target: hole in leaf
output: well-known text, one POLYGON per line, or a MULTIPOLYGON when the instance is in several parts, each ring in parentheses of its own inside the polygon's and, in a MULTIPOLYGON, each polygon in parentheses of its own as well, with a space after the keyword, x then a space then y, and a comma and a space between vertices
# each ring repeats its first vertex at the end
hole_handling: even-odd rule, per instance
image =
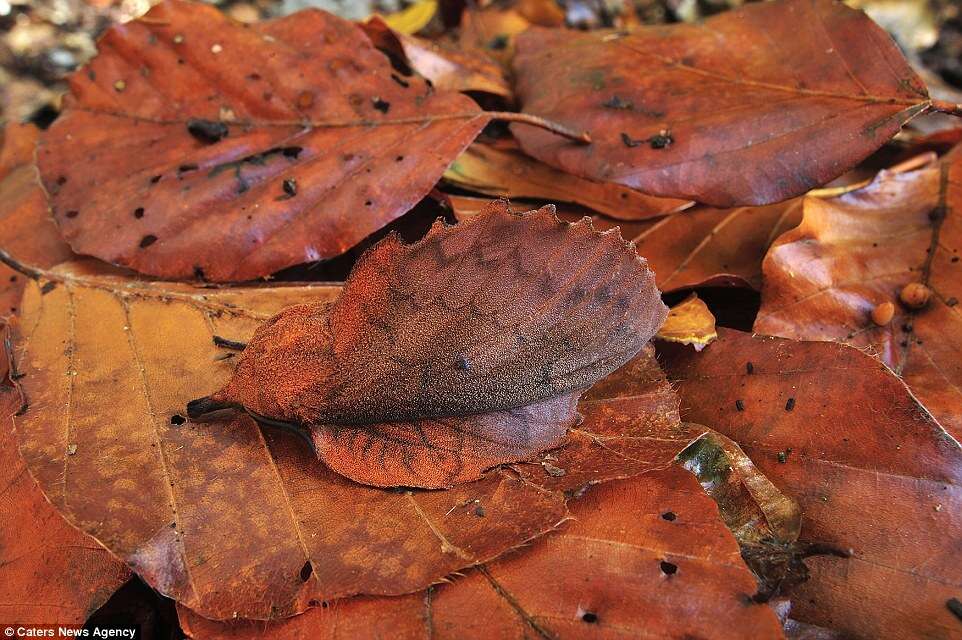
POLYGON ((666 511, 668 512, 663 513, 661 517, 665 520, 668 521, 675 521, 677 517, 675 513, 671 511, 666 511))
POLYGON ((661 571, 666 575, 675 575, 678 569, 677 565, 667 561, 661 561, 660 564, 661 571))
POLYGON ((581 621, 588 623, 595 623, 598 621, 598 617, 596 613, 590 611, 586 611, 581 614, 581 621))
POLYGON ((177 426, 182 425, 186 423, 186 418, 180 414, 176 414, 170 417, 170 424, 177 426))

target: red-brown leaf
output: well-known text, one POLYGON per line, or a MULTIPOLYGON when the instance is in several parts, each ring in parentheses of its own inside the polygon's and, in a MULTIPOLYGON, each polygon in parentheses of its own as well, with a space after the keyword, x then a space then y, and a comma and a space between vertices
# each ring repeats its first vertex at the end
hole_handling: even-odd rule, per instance
POLYGON ((550 164, 577 175, 614 182, 655 195, 691 199, 719 206, 772 203, 796 196, 845 172, 888 140, 908 120, 928 107, 928 93, 888 35, 861 13, 832 0, 783 0, 752 5, 711 18, 704 23, 639 28, 632 32, 573 32, 533 28, 518 38, 515 62, 518 95, 524 110, 590 133, 593 144, 580 147, 523 125, 511 125, 526 152, 550 164))
POLYGON ((765 288, 754 331, 798 339, 842 341, 874 353, 905 380, 918 398, 956 438, 962 437, 962 320, 957 304, 962 297, 962 148, 957 148, 941 162, 905 174, 883 172, 869 187, 832 199, 805 199, 803 223, 779 238, 764 260, 765 288), (920 283, 933 292, 930 301, 916 310, 899 300, 902 288, 912 283, 920 283), (878 315, 873 319, 873 309, 888 302, 894 312, 888 321, 878 315))
POLYGON ((362 598, 339 602, 283 622, 266 625, 248 622, 214 623, 180 607, 180 621, 190 637, 208 640, 244 640, 269 637, 275 640, 402 638, 406 639, 572 638, 587 639, 648 637, 724 639, 783 637, 771 608, 751 602, 756 583, 740 559, 738 545, 719 518, 717 508, 701 490, 696 480, 676 465, 640 479, 613 483, 591 490, 586 497, 572 503, 574 520, 560 531, 464 577, 424 593, 398 598, 362 598))
POLYGON ((588 221, 572 224, 556 219, 552 206, 520 215, 510 212, 506 202, 498 200, 471 220, 450 228, 439 222, 421 242, 407 246, 393 236, 379 243, 359 260, 336 305, 301 305, 285 310, 258 331, 240 359, 230 383, 209 398, 214 407, 239 405, 259 416, 311 427, 320 457, 352 479, 377 486, 443 487, 478 478, 485 469, 503 462, 523 460, 562 443, 567 429, 577 422, 575 407, 579 393, 632 358, 655 333, 667 314, 646 264, 615 230, 598 234, 588 221))
POLYGON ((241 27, 207 5, 170 0, 153 8, 144 19, 111 28, 99 42, 100 55, 72 77, 64 112, 43 137, 38 159, 45 185, 51 190, 54 215, 74 250, 153 275, 176 278, 199 277, 220 281, 257 278, 291 265, 337 256, 412 207, 430 190, 447 165, 488 122, 474 102, 460 93, 432 91, 421 77, 401 77, 356 25, 320 11, 309 11, 249 28, 241 27))
POLYGON ((665 467, 697 434, 679 424, 675 398, 649 349, 590 390, 578 407, 585 421, 570 434, 566 447, 538 462, 489 472, 481 480, 444 491, 383 490, 356 484, 327 469, 299 438, 267 428, 263 431, 246 415, 216 424, 195 424, 183 418, 184 401, 222 386, 233 370, 230 353, 213 345, 211 334, 245 342, 263 321, 294 303, 334 302, 341 288, 326 285, 216 288, 137 280, 91 263, 68 263, 27 286, 13 346, 24 377, 18 381, 29 406, 15 422, 24 459, 49 500, 71 522, 125 560, 150 586, 209 617, 266 619, 293 615, 326 599, 359 593, 400 594, 420 590, 461 568, 489 560, 557 526, 567 515, 565 499, 586 485, 665 467))
POLYGON ((812 578, 788 594, 794 602, 792 617, 859 638, 956 637, 962 624, 945 605, 962 590, 962 565, 957 561, 958 540, 962 539, 962 448, 921 408, 902 382, 875 359, 845 345, 757 337, 731 330, 719 330, 719 339, 699 355, 681 345, 666 345, 659 350, 670 377, 677 382, 686 418, 708 425, 738 442, 754 463, 780 490, 800 503, 803 515, 800 541, 826 544, 851 553, 850 559, 827 556, 809 559, 812 578))
POLYGON ((47 501, 28 471, 18 451, 10 416, 20 409, 20 397, 12 388, 0 384, 0 523, 0 614, 7 623, 34 623, 74 625, 81 624, 115 592, 130 576, 129 570, 95 541, 70 526, 47 501))

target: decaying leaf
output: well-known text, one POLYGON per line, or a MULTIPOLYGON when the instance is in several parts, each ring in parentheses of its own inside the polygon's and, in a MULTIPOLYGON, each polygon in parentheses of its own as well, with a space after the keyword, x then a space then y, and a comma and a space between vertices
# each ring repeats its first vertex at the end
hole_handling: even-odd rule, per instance
POLYGON ((348 599, 269 626, 248 622, 213 623, 181 607, 179 612, 182 625, 191 637, 208 640, 243 640, 267 636, 276 640, 399 638, 412 639, 564 638, 618 638, 661 637, 721 639, 783 637, 772 609, 752 603, 755 581, 739 558, 738 546, 719 518, 717 508, 700 489, 696 480, 677 465, 638 479, 606 484, 571 504, 573 520, 562 529, 509 556, 423 593, 400 598, 348 599))
POLYGON ((480 49, 459 47, 444 41, 423 39, 395 31, 379 17, 372 17, 360 26, 378 48, 390 51, 407 62, 412 69, 429 80, 436 89, 444 91, 479 91, 511 99, 512 92, 501 66, 480 49))
POLYGON ((514 54, 514 43, 516 36, 529 28, 533 23, 520 12, 518 6, 505 7, 492 4, 485 7, 467 6, 462 14, 460 28, 460 40, 465 46, 483 49, 494 59, 501 63, 505 68, 509 68, 514 54))
POLYGON ((762 306, 753 329, 760 333, 807 340, 837 340, 870 350, 904 379, 917 397, 956 438, 962 437, 962 319, 957 305, 962 293, 962 150, 957 148, 941 162, 907 173, 882 172, 873 183, 864 188, 833 199, 805 199, 803 223, 778 239, 766 257, 762 306), (904 288, 913 283, 932 293, 921 308, 911 308, 900 295, 904 288), (890 303, 893 313, 874 313, 875 308, 890 303))
POLYGON ((70 625, 81 624, 115 592, 130 576, 129 570, 93 540, 67 524, 48 502, 27 470, 18 452, 10 418, 20 407, 20 398, 11 387, 0 384, 0 518, 3 524, 0 528, 0 613, 7 622, 36 622, 70 625))
POLYGON ((631 187, 654 195, 691 199, 717 206, 772 203, 797 196, 842 174, 893 136, 905 122, 930 107, 928 93, 887 34, 863 14, 831 0, 784 0, 754 4, 724 13, 698 24, 642 27, 633 31, 579 33, 555 29, 532 28, 518 38, 514 65, 517 77, 516 91, 524 110, 589 132, 594 143, 581 148, 519 124, 511 125, 525 152, 570 173, 631 187))
POLYGON ((228 384, 208 397, 192 402, 187 411, 193 418, 228 407, 242 407, 257 417, 310 427, 319 457, 331 468, 356 481, 377 486, 446 487, 480 477, 484 470, 500 463, 529 459, 538 452, 561 445, 569 428, 579 421, 575 408, 581 392, 631 359, 655 333, 667 314, 646 264, 616 230, 598 233, 588 220, 573 224, 557 219, 551 206, 523 214, 512 213, 506 201, 495 201, 473 219, 450 228, 439 220, 423 240, 407 246, 394 235, 380 242, 358 261, 337 303, 293 306, 266 323, 246 347, 228 384))
POLYGON ((962 626, 945 604, 962 589, 962 565, 956 561, 962 530, 962 449, 915 400, 903 383, 873 358, 845 345, 766 338, 723 329, 713 346, 698 354, 681 345, 660 345, 660 359, 677 387, 687 419, 707 425, 734 440, 780 491, 797 501, 804 514, 799 542, 816 544, 852 555, 846 559, 829 556, 808 559, 811 579, 790 592, 795 619, 833 629, 852 637, 954 637, 962 626))
MULTIPOLYGON (((8 124, 2 131, 0 151, 0 245, 10 254, 27 263, 48 267, 71 258, 73 254, 62 238, 50 215, 44 192, 40 185, 33 162, 33 157, 38 131, 31 125, 8 124)), ((0 319, 16 312, 25 280, 24 276, 0 263, 0 319)))
POLYGON ((454 92, 434 91, 421 78, 398 73, 356 25, 315 9, 247 28, 230 21, 211 6, 170 0, 153 8, 143 19, 110 28, 99 43, 100 55, 72 77, 64 112, 43 136, 38 161, 57 221, 74 250, 150 274, 166 277, 241 280, 264 276, 287 266, 337 256, 412 207, 432 188, 444 169, 489 121, 470 98, 454 92))
POLYGON ((845 557, 846 553, 815 544, 798 544, 802 514, 798 504, 780 491, 757 468, 735 441, 715 431, 709 431, 679 455, 685 467, 697 476, 704 489, 718 504, 721 516, 740 544, 743 558, 759 580, 759 590, 752 598, 758 602, 772 602, 771 598, 804 582, 810 577, 804 561, 807 557, 828 553, 845 557))
POLYGON ((696 293, 692 293, 688 298, 671 308, 664 323, 658 331, 656 338, 665 341, 691 345, 699 351, 716 339, 715 318, 705 303, 698 297, 696 293))
POLYGON ((665 467, 696 436, 678 422, 676 400, 649 349, 591 389, 577 408, 585 418, 562 448, 541 463, 492 470, 479 481, 436 492, 385 490, 355 484, 320 464, 307 444, 293 434, 258 426, 247 416, 237 415, 229 422, 198 424, 184 419, 184 401, 221 387, 234 369, 232 352, 215 346, 211 335, 246 342, 261 323, 291 304, 334 302, 341 288, 323 285, 220 288, 140 281, 85 261, 42 273, 28 286, 14 333, 14 350, 23 378, 18 381, 28 407, 15 423, 24 459, 49 500, 72 523, 126 561, 149 585, 208 617, 266 619, 292 615, 327 599, 359 593, 400 594, 420 590, 461 568, 489 560, 557 526, 566 516, 565 498, 586 485, 665 467))
POLYGON ((611 183, 602 183, 565 174, 521 153, 511 145, 498 146, 476 142, 465 150, 444 173, 445 181, 455 186, 489 195, 513 198, 533 198, 548 201, 561 200, 579 204, 619 220, 640 220, 676 212, 687 208, 692 203, 682 200, 655 197, 611 183))

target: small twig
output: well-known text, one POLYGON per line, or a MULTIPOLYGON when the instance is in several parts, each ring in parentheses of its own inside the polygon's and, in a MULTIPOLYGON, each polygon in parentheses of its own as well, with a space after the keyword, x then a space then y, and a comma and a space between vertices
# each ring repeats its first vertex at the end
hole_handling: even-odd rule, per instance
POLYGON ((503 121, 523 123, 538 127, 574 141, 580 144, 591 144, 592 140, 588 132, 584 131, 579 133, 561 124, 530 114, 514 112, 484 112, 484 114, 494 119, 503 121))
POLYGON ((959 117, 962 117, 962 104, 954 103, 946 101, 932 99, 930 104, 932 110, 938 112, 959 117))

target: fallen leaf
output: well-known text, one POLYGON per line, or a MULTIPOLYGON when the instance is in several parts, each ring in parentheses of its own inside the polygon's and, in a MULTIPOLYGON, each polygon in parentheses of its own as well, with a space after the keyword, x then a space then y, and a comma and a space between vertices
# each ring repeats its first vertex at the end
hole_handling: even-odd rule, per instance
POLYGON ((489 121, 472 99, 454 92, 433 91, 421 78, 399 74, 356 25, 316 9, 246 28, 204 4, 169 0, 154 7, 143 19, 110 28, 99 43, 100 54, 84 69, 73 75, 63 114, 42 137, 38 161, 57 221, 74 250, 156 276, 224 281, 257 278, 294 264, 337 256, 414 206, 433 186, 449 163, 489 121))
POLYGON ((754 327, 755 332, 807 340, 833 340, 849 343, 877 355, 885 364, 902 377, 922 403, 956 439, 962 437, 962 321, 957 305, 962 293, 962 148, 958 148, 939 162, 909 173, 882 172, 872 184, 834 199, 805 199, 802 224, 778 238, 764 260, 765 286, 762 292, 762 305, 754 327), (933 293, 925 306, 915 310, 899 300, 903 287, 918 282, 933 293), (891 320, 880 325, 871 317, 875 308, 888 302, 893 306, 891 320))
POLYGON ((418 0, 402 10, 383 16, 374 16, 399 33, 413 35, 427 26, 434 17, 438 9, 438 0, 418 0))
POLYGON ((442 40, 426 40, 394 31, 380 17, 373 17, 359 25, 379 49, 390 51, 407 62, 412 69, 429 80, 436 90, 457 92, 478 91, 508 98, 513 95, 501 66, 480 49, 460 47, 442 40))
POLYGON ((479 478, 484 470, 498 464, 529 459, 538 452, 561 445, 569 428, 579 421, 575 407, 581 392, 628 361, 651 339, 667 314, 646 264, 616 231, 597 233, 588 220, 573 224, 557 219, 551 206, 519 215, 510 211, 507 202, 496 200, 472 220, 451 227, 439 220, 423 240, 408 246, 393 235, 374 246, 355 266, 336 304, 294 305, 267 322, 242 352, 230 381, 221 390, 190 403, 187 414, 193 418, 229 407, 241 407, 256 417, 309 427, 319 456, 331 468, 356 481, 369 485, 440 488, 479 478))
POLYGON ((516 92, 525 111, 589 132, 594 143, 581 148, 518 123, 511 126, 524 151, 549 164, 576 175, 613 182, 659 196, 690 199, 721 207, 778 202, 801 194, 842 174, 890 139, 906 121, 931 107, 927 92, 888 35, 863 14, 831 0, 788 0, 748 5, 695 24, 643 27, 632 31, 583 33, 533 28, 518 37, 514 67, 517 75, 516 92))
POLYGON ((649 349, 591 389, 578 406, 585 418, 551 462, 566 473, 556 478, 536 463, 491 471, 478 481, 443 491, 384 490, 358 485, 325 468, 296 434, 259 427, 245 414, 217 424, 196 424, 183 417, 185 401, 221 387, 233 371, 232 352, 215 346, 211 335, 246 342, 260 324, 290 304, 334 301, 341 289, 327 284, 224 288, 137 280, 86 261, 39 273, 27 288, 12 342, 28 409, 15 421, 22 454, 45 494, 66 519, 126 561, 150 586, 208 617, 266 619, 288 616, 332 598, 356 594, 400 594, 421 590, 456 570, 489 560, 549 530, 566 518, 565 495, 576 495, 582 486, 664 467, 696 436, 678 422, 676 401, 649 349), (482 505, 486 517, 477 517, 473 505, 482 505), (73 455, 66 455, 67 444, 77 445, 73 455))
POLYGON ((209 622, 183 607, 177 608, 184 631, 193 638, 236 640, 263 637, 285 640, 388 637, 417 639, 674 637, 725 638, 782 638, 779 624, 771 608, 752 603, 755 581, 740 559, 738 545, 719 518, 717 507, 700 489, 695 478, 676 465, 641 478, 606 484, 572 503, 573 520, 562 529, 513 554, 424 593, 398 598, 363 598, 340 601, 280 623, 209 622))
POLYGON ((663 341, 692 345, 696 351, 700 351, 717 338, 715 326, 715 318, 705 303, 698 297, 696 293, 692 293, 688 298, 671 308, 664 323, 658 331, 656 338, 663 341))
POLYGON ((565 174, 521 153, 517 149, 499 147, 481 143, 473 143, 444 171, 444 180, 453 186, 489 195, 512 198, 531 198, 547 200, 561 200, 579 204, 614 218, 624 220, 639 220, 677 212, 691 205, 689 201, 654 197, 611 183, 602 183, 565 174))
POLYGON ((737 442, 762 473, 783 493, 798 502, 804 516, 799 540, 851 553, 851 558, 821 557, 809 559, 811 579, 788 593, 794 603, 793 618, 859 638, 954 637, 962 628, 945 603, 962 589, 962 565, 956 561, 962 525, 957 515, 962 512, 962 448, 921 408, 903 383, 876 360, 846 345, 756 337, 733 330, 719 329, 719 340, 699 355, 680 345, 660 345, 660 360, 677 386, 686 419, 708 425, 737 442))
MULTIPOLYGON (((798 544, 802 514, 797 502, 785 495, 758 469, 736 442, 716 431, 709 431, 678 456, 686 468, 697 476, 704 489, 717 503, 723 519, 741 546, 743 558, 759 580, 759 590, 752 598, 757 602, 768 602, 777 608, 779 600, 772 601, 772 597, 804 582, 810 577, 804 561, 807 557, 827 553, 821 545, 798 544)), ((780 461, 788 454, 780 454, 780 461)))
POLYGON ((486 51, 488 55, 509 69, 514 53, 516 36, 529 28, 533 24, 518 11, 518 7, 503 7, 495 4, 485 7, 467 6, 461 16, 459 40, 467 46, 472 46, 486 51))
MULTIPOLYGON (((3 128, 0 149, 0 246, 10 254, 28 263, 47 268, 74 256, 61 236, 49 213, 44 192, 39 182, 33 158, 38 131, 33 125, 8 124, 3 128)), ((3 317, 16 313, 25 280, 22 275, 0 263, 0 327, 3 317)))
POLYGON ((669 216, 642 230, 633 240, 640 255, 645 256, 656 275, 656 282, 662 291, 669 292, 689 288, 708 286, 735 286, 762 289, 762 261, 770 245, 782 233, 796 226, 801 219, 801 200, 794 199, 768 206, 721 209, 699 206, 678 215, 669 216))
POLYGON ((20 408, 19 398, 12 388, 0 384, 0 520, 4 523, 0 530, 0 610, 7 623, 40 622, 51 625, 80 625, 130 577, 129 569, 93 540, 70 526, 47 501, 26 468, 18 452, 10 416, 20 408))

